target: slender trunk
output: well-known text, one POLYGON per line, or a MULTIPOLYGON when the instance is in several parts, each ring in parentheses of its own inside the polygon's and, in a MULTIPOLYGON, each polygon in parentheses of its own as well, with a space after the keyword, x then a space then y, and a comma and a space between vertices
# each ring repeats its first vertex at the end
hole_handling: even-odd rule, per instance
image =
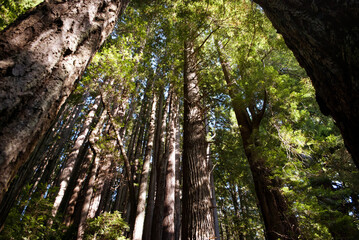
POLYGON ((92 57, 111 32, 121 11, 127 4, 125 0, 105 1, 92 0, 84 1, 53 1, 44 1, 22 18, 12 24, 0 34, 0 133, 0 201, 1 201, 18 169, 25 162, 37 143, 50 126, 60 108, 74 88, 76 81, 83 72, 92 57))
POLYGON ((163 208, 165 193, 165 188, 166 184, 165 180, 166 173, 166 169, 168 158, 168 137, 166 140, 166 126, 171 96, 169 95, 167 98, 164 110, 165 110, 163 115, 162 120, 160 127, 161 130, 159 140, 160 138, 158 153, 158 157, 156 161, 156 165, 157 179, 155 203, 154 212, 152 222, 151 239, 153 240, 162 239, 162 226, 164 209, 163 208))
POLYGON ((111 125, 113 128, 117 143, 123 158, 126 170, 126 172, 125 170, 129 190, 129 194, 130 204, 132 206, 131 211, 132 211, 129 216, 133 216, 130 218, 131 222, 129 223, 130 227, 130 232, 134 231, 133 230, 134 223, 136 212, 136 198, 134 184, 133 179, 133 175, 129 158, 128 158, 125 150, 123 141, 119 131, 120 128, 116 122, 113 116, 109 105, 108 105, 106 97, 107 97, 105 93, 101 92, 101 98, 104 105, 107 110, 107 113, 109 117, 109 121, 111 125))
POLYGON ((77 236, 77 239, 81 240, 83 237, 85 224, 87 219, 93 192, 95 185, 96 175, 98 168, 100 159, 99 156, 99 151, 100 151, 96 145, 96 141, 99 135, 100 130, 103 126, 107 114, 106 109, 102 113, 100 119, 97 124, 95 128, 92 132, 89 138, 91 149, 87 158, 92 161, 91 169, 88 177, 89 179, 87 183, 85 194, 84 203, 83 201, 80 217, 77 236))
POLYGON ((70 226, 73 222, 74 214, 77 201, 80 195, 80 192, 83 186, 87 173, 92 161, 92 157, 93 156, 89 155, 89 151, 93 151, 89 148, 89 144, 87 141, 86 145, 88 145, 83 150, 84 154, 81 161, 81 166, 75 168, 75 173, 78 172, 76 179, 73 180, 77 180, 76 181, 69 197, 65 212, 64 213, 64 223, 66 226, 70 226))
POLYGON ((182 155, 180 149, 180 142, 181 138, 180 125, 179 116, 178 114, 176 121, 177 122, 176 129, 177 127, 176 134, 176 152, 175 175, 176 179, 175 194, 175 240, 177 240, 181 239, 181 178, 182 180, 181 171, 181 157, 182 155))
MULTIPOLYGON (((213 172, 213 166, 211 158, 211 151, 209 143, 207 147, 207 152, 209 169, 211 170, 210 177, 211 194, 211 198, 213 209, 214 228, 215 232, 215 239, 219 239, 220 240, 219 223, 218 218, 218 214, 216 200, 215 190, 215 186, 213 172)), ((207 127, 207 124, 206 125, 207 127)))
POLYGON ((72 150, 61 173, 60 178, 60 188, 56 197, 54 203, 52 210, 52 216, 55 217, 65 194, 65 192, 69 184, 71 176, 73 172, 80 150, 83 146, 85 141, 86 140, 96 113, 100 103, 100 97, 97 97, 86 119, 78 137, 76 140, 72 150))
POLYGON ((156 129, 154 141, 154 145, 152 163, 151 173, 150 178, 149 189, 148 193, 146 210, 144 227, 143 232, 143 240, 149 240, 151 237, 152 223, 155 204, 156 183, 157 179, 156 180, 157 172, 157 160, 159 155, 160 141, 160 137, 163 107, 164 97, 160 92, 160 96, 157 109, 156 118, 156 129))
POLYGON ((176 130, 177 125, 176 123, 178 112, 178 103, 176 93, 172 92, 171 108, 170 112, 169 129, 169 141, 168 148, 169 153, 166 172, 166 181, 164 204, 163 206, 164 210, 164 215, 162 227, 162 240, 175 240, 175 196, 176 178, 175 174, 176 164, 176 130))
POLYGON ((146 154, 144 160, 143 166, 140 183, 138 199, 137 206, 137 212, 136 217, 133 234, 133 240, 141 240, 142 238, 145 214, 146 196, 148 185, 148 177, 150 169, 150 162, 152 154, 153 143, 154 139, 155 123, 156 110, 157 102, 157 94, 154 94, 151 113, 149 130, 148 131, 148 143, 146 149, 146 154))
POLYGON ((194 47, 194 43, 190 41, 186 41, 184 45, 184 114, 183 167, 183 205, 182 226, 182 239, 210 239, 214 237, 214 223, 212 211, 210 180, 210 171, 207 160, 206 151, 206 134, 203 108, 201 101, 200 91, 198 85, 199 81, 196 68, 197 64, 194 47))
POLYGON ((39 181, 40 184, 49 184, 52 179, 58 172, 54 171, 56 167, 59 163, 61 154, 70 146, 71 141, 69 141, 72 131, 76 123, 77 118, 78 119, 83 108, 83 105, 79 105, 74 107, 73 111, 70 117, 69 116, 66 122, 60 131, 61 131, 58 136, 59 140, 54 142, 50 149, 46 154, 45 159, 46 163, 46 167, 39 181))

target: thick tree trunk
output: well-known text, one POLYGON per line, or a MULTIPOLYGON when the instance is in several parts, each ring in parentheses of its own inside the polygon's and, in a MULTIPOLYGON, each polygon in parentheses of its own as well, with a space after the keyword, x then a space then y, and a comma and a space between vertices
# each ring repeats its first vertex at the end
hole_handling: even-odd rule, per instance
POLYGON ((183 164, 183 183, 182 234, 182 239, 211 239, 215 237, 214 224, 212 210, 210 180, 210 171, 207 160, 206 151, 206 136, 204 114, 199 87, 199 81, 196 68, 197 64, 194 48, 194 43, 190 41, 186 41, 184 45, 184 114, 183 164))
POLYGON ((278 32, 282 34, 287 45, 293 52, 299 62, 306 70, 311 79, 316 90, 317 101, 322 111, 325 115, 331 115, 334 119, 343 136, 346 147, 353 157, 355 164, 359 169, 359 139, 356 134, 359 130, 359 36, 359 1, 344 0, 340 1, 335 0, 321 1, 303 0, 305 1, 293 0, 282 1, 274 0, 255 0, 264 10, 278 32))
POLYGON ((102 1, 95 0, 77 1, 57 1, 53 0, 44 2, 29 13, 3 31, 0 36, 0 185, 0 202, 8 188, 10 181, 15 175, 20 166, 25 162, 38 141, 50 126, 61 106, 74 88, 74 83, 83 72, 93 55, 111 32, 121 11, 126 5, 126 0, 102 1))
POLYGON ((156 94, 154 94, 150 119, 150 124, 148 132, 149 132, 148 137, 148 143, 146 149, 146 154, 144 160, 140 183, 138 198, 137 207, 137 211, 135 223, 133 233, 133 240, 141 240, 142 238, 145 214, 146 199, 148 184, 148 177, 150 169, 150 160, 151 160, 153 144, 155 128, 155 118, 156 114, 157 98, 158 98, 156 94))

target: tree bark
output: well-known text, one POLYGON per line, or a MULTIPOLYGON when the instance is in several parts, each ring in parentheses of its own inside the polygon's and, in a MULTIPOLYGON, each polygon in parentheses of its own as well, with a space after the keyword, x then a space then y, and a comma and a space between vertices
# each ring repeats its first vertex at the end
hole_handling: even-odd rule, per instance
POLYGON ((263 118, 267 103, 267 95, 265 91, 264 96, 262 109, 253 112, 250 106, 250 101, 255 101, 255 99, 247 99, 248 105, 247 107, 239 101, 236 93, 233 79, 231 75, 231 69, 229 63, 225 60, 223 55, 220 50, 220 45, 216 41, 216 46, 223 72, 225 80, 227 84, 229 94, 231 98, 232 104, 240 130, 244 151, 251 169, 256 193, 264 221, 266 239, 270 240, 285 239, 298 239, 300 234, 298 224, 294 215, 288 213, 288 205, 286 200, 280 189, 280 183, 273 178, 272 171, 266 165, 266 159, 258 154, 256 150, 259 140, 257 136, 260 124, 263 118))
POLYGON ((164 207, 164 202, 166 182, 166 169, 168 158, 168 154, 169 154, 167 145, 168 141, 168 138, 166 138, 167 122, 167 118, 169 111, 170 101, 171 97, 170 94, 167 96, 166 103, 164 109, 164 113, 162 117, 162 121, 159 127, 160 127, 158 157, 156 160, 156 174, 157 172, 156 189, 155 204, 152 222, 151 239, 153 240, 162 239, 162 227, 164 210, 163 205, 164 207))
POLYGON ((140 182, 139 192, 137 206, 137 211, 135 223, 133 233, 133 240, 141 240, 142 238, 145 214, 146 196, 148 185, 148 177, 150 169, 150 162, 152 154, 153 142, 154 140, 155 122, 157 99, 158 98, 156 94, 154 94, 150 119, 150 124, 148 132, 149 132, 148 139, 148 143, 146 149, 146 155, 144 160, 142 172, 140 182))
POLYGON ((162 93, 160 93, 156 116, 156 129, 154 141, 154 144, 151 173, 150 176, 149 189, 148 193, 146 210, 144 227, 143 232, 143 240, 149 240, 151 237, 152 223, 155 204, 156 183, 157 181, 157 163, 160 150, 160 135, 161 131, 162 113, 163 109, 164 97, 162 93))
POLYGON ((195 50, 193 41, 185 41, 184 48, 184 115, 183 138, 183 187, 182 230, 182 239, 210 239, 215 236, 212 210, 210 180, 210 171, 207 160, 206 151, 206 136, 204 114, 199 87, 199 81, 197 73, 197 63, 195 50))
POLYGON ((32 150, 50 126, 61 106, 74 88, 75 82, 81 75, 92 57, 111 32, 121 11, 127 4, 126 0, 102 1, 95 0, 81 1, 60 1, 50 0, 43 3, 4 30, 0 36, 0 170, 0 201, 1 201, 19 167, 24 164, 32 150))
POLYGON ((86 140, 91 129, 90 129, 95 116, 97 110, 99 106, 101 98, 98 96, 95 101, 83 125, 78 137, 75 142, 71 152, 60 175, 60 187, 56 197, 54 203, 52 210, 52 216, 55 217, 62 201, 64 197, 70 182, 70 178, 72 177, 75 166, 79 160, 78 155, 79 157, 80 149, 84 147, 85 140, 86 140))
POLYGON ((165 190, 164 202, 163 207, 164 209, 162 229, 162 240, 175 240, 175 198, 176 176, 175 177, 176 170, 176 140, 177 122, 178 114, 178 103, 176 94, 173 90, 172 95, 170 113, 169 125, 169 129, 168 142, 169 140, 168 149, 168 158, 166 171, 165 182, 166 183, 165 190))
POLYGON ((99 153, 100 151, 96 145, 96 141, 100 134, 100 130, 103 126, 105 119, 107 115, 107 111, 105 108, 95 128, 92 132, 89 138, 91 149, 87 158, 93 161, 88 176, 87 186, 86 184, 85 189, 84 201, 82 205, 79 222, 78 228, 77 239, 82 240, 85 228, 86 219, 87 219, 90 207, 91 200, 93 195, 93 193, 95 186, 96 175, 98 170, 100 159, 99 153))
POLYGON ((278 32, 282 34, 287 45, 293 52, 301 66, 304 67, 316 90, 316 98, 323 114, 330 115, 334 118, 336 124, 340 130, 347 148, 351 154, 356 165, 359 169, 359 139, 356 134, 359 130, 359 43, 359 1, 352 1, 348 0, 338 1, 334 0, 322 1, 318 0, 312 1, 307 0, 303 1, 295 0, 282 1, 272 0, 255 0, 264 10, 278 32))

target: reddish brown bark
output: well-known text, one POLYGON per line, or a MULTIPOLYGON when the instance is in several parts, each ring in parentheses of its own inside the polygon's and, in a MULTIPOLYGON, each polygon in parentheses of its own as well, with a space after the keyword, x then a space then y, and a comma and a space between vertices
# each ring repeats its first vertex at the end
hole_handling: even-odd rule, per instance
POLYGON ((194 48, 194 42, 186 41, 184 45, 184 100, 183 153, 183 186, 182 231, 182 239, 210 239, 215 237, 211 198, 210 179, 210 171, 207 160, 206 151, 206 134, 203 108, 201 98, 199 87, 199 81, 196 68, 197 66, 196 54, 194 48))
POLYGON ((255 0, 263 9, 275 28, 282 34, 287 45, 293 52, 301 66, 305 68, 307 73, 310 77, 316 90, 316 98, 322 112, 326 115, 331 115, 334 119, 343 136, 346 147, 351 154, 357 167, 359 168, 359 139, 356 134, 359 130, 359 86, 358 82, 359 78, 359 30, 358 26, 359 18, 359 1, 344 0, 340 1, 332 0, 325 1, 293 0, 280 1, 276 0, 255 0))
POLYGON ((18 169, 26 160, 38 141, 50 126, 61 106, 74 88, 75 81, 79 78, 92 57, 113 29, 119 14, 126 4, 126 0, 102 1, 95 0, 79 1, 53 1, 44 2, 3 31, 0 36, 0 171, 0 202, 8 188, 10 180, 14 177, 18 169))

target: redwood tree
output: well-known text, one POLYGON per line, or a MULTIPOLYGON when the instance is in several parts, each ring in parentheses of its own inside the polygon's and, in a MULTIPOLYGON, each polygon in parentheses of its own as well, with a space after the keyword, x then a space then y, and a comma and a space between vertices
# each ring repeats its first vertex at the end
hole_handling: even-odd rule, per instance
POLYGON ((127 0, 101 1, 94 0, 82 1, 51 1, 44 2, 16 21, 2 32, 0 36, 0 160, 0 202, 3 197, 18 169, 27 159, 36 144, 50 126, 61 106, 74 88, 75 82, 81 75, 94 54, 111 32, 120 13, 127 4, 127 0))
POLYGON ((352 1, 346 0, 340 1, 330 0, 326 1, 292 0, 287 1, 265 0, 255 0, 264 10, 267 16, 271 21, 278 32, 282 34, 287 45, 293 52, 301 66, 305 68, 308 75, 311 79, 316 91, 316 98, 323 114, 332 116, 340 130, 347 148, 351 154, 357 167, 359 167, 359 139, 356 134, 359 130, 359 86, 358 82, 359 74, 359 29, 358 25, 359 17, 359 0, 352 1))

